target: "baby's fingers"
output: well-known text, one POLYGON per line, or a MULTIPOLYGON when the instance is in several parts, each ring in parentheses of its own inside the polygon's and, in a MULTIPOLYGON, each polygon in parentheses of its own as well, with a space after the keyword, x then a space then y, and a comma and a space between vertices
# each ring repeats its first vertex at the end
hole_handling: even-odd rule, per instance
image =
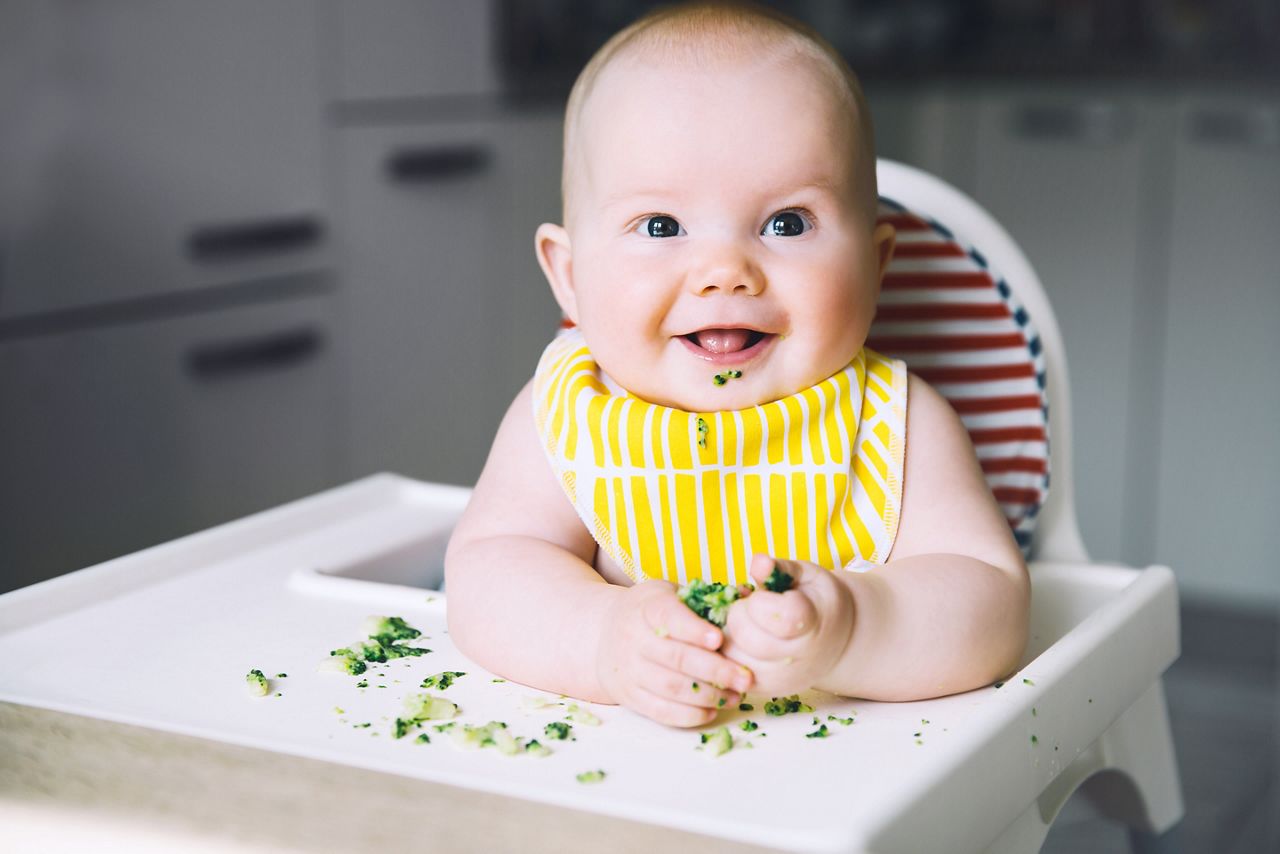
POLYGON ((749 670, 726 659, 723 655, 689 644, 668 639, 657 643, 646 644, 643 649, 643 656, 654 664, 683 675, 681 681, 695 681, 703 685, 722 686, 744 693, 751 688, 752 678, 749 670))
POLYGON ((718 649, 723 639, 719 629, 696 614, 678 598, 673 591, 663 595, 654 595, 645 602, 643 615, 655 635, 661 638, 670 638, 710 650, 718 649))
POLYGON ((790 639, 799 637, 813 630, 818 620, 817 612, 810 598, 799 590, 790 590, 785 593, 777 594, 760 591, 748 598, 743 605, 752 621, 769 634, 780 639, 790 639))

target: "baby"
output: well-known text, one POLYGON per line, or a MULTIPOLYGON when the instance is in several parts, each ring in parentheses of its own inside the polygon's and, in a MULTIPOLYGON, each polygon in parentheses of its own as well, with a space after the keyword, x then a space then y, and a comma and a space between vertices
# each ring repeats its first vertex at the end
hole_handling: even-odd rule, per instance
POLYGON ((946 401, 897 361, 863 347, 895 240, 892 226, 876 223, 877 189, 870 117, 857 80, 833 49, 812 32, 767 10, 697 3, 653 13, 614 36, 584 68, 567 103, 563 169, 564 225, 543 224, 536 233, 536 256, 572 329, 555 340, 507 413, 446 558, 450 632, 461 651, 507 679, 579 698, 623 705, 670 726, 703 726, 750 690, 773 696, 816 687, 846 696, 909 701, 989 684, 1016 666, 1026 638, 1030 586, 1021 554, 988 488, 962 425, 946 401), (698 578, 757 587, 730 607, 723 630, 699 617, 676 596, 676 585, 698 578), (773 593, 761 585, 775 567, 793 580, 792 589, 773 593))

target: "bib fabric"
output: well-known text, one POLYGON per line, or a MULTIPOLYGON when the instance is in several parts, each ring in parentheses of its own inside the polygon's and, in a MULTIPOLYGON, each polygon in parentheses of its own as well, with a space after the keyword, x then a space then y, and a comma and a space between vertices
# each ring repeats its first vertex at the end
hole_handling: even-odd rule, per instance
POLYGON ((887 560, 897 531, 902 496, 907 378, 905 363, 864 348, 846 368, 814 386, 779 400, 737 411, 694 413, 650 403, 626 392, 599 369, 578 329, 562 332, 544 351, 535 374, 533 396, 535 421, 547 458, 572 504, 601 549, 635 581, 655 578, 681 585, 694 578, 744 585, 750 556, 757 551, 778 558, 810 561, 827 568, 865 569, 887 560))

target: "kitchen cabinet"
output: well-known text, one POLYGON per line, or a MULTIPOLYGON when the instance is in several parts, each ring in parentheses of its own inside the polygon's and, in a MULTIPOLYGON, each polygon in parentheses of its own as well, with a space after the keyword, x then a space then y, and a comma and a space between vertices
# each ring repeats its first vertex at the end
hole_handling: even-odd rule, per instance
POLYGON ((1273 93, 1191 93, 1178 99, 1173 139, 1175 167, 1172 174, 1164 360, 1157 429, 1159 442, 1154 537, 1155 559, 1175 567, 1186 590, 1254 602, 1280 600, 1280 575, 1275 572, 1280 536, 1275 516, 1280 504, 1280 443, 1275 439, 1280 418, 1280 335, 1280 271, 1274 246, 1280 231, 1280 99, 1273 93))
POLYGON ((0 187, 6 194, 0 219, 0 317, 22 316, 203 288, 328 266, 328 200, 325 188, 318 13, 312 0, 230 0, 213 4, 138 0, 91 4, 57 0, 49 3, 16 2, 0 5, 0 28, 8 31, 0 67, 14 84, 0 154, 0 187))
POLYGON ((432 121, 429 115, 417 124, 344 128, 339 134, 345 321, 350 343, 348 392, 353 476, 386 470, 419 478, 468 485, 475 482, 503 412, 518 389, 532 374, 539 354, 555 331, 559 314, 533 253, 534 231, 541 221, 559 221, 560 112, 549 110, 459 121, 432 121))
POLYGON ((229 307, 190 315, 155 318, 0 340, 0 472, 0 589, 10 589, 114 557, 327 488, 342 480, 342 456, 334 297, 321 291, 310 296, 259 305, 229 307))
POLYGON ((495 63, 495 0, 469 0, 463 4, 452 0, 326 0, 325 10, 332 30, 331 40, 336 50, 335 95, 340 100, 452 97, 495 95, 499 90, 499 77, 495 63))

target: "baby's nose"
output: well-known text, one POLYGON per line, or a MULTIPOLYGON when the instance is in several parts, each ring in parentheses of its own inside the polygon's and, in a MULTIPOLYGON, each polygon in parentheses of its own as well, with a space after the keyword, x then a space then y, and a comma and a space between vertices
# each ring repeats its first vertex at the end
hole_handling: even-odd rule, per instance
POLYGON ((688 283, 692 291, 701 296, 708 296, 717 293, 747 295, 755 295, 764 290, 765 280, 763 273, 757 264, 744 253, 727 250, 722 250, 709 255, 702 264, 690 271, 688 283))

